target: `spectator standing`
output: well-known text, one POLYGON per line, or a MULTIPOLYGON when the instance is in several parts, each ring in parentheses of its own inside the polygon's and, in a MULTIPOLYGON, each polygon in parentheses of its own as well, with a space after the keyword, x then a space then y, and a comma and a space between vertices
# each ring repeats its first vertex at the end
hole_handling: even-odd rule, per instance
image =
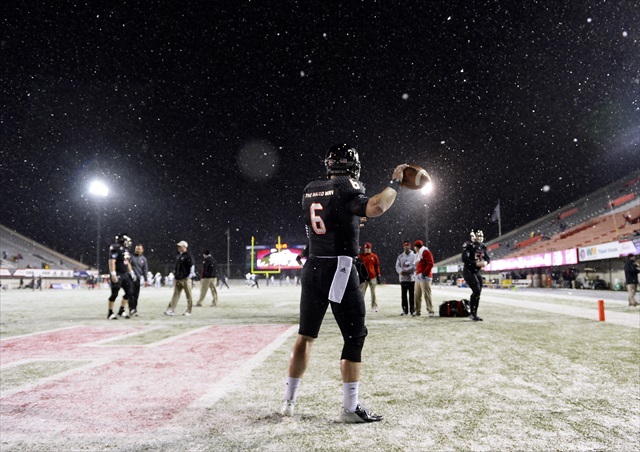
POLYGON ((426 307, 429 317, 435 317, 432 299, 431 283, 432 279, 432 271, 434 264, 434 259, 432 254, 420 239, 414 242, 415 258, 414 294, 415 296, 415 315, 420 317, 421 313, 422 299, 424 297, 426 307))
POLYGON ((486 247, 483 242, 483 232, 479 230, 475 232, 472 230, 470 236, 471 240, 466 242, 463 246, 462 260, 464 264, 463 271, 463 276, 468 286, 472 291, 470 299, 470 314, 469 319, 473 321, 483 321, 477 314, 483 283, 483 279, 480 272, 490 261, 486 247))
POLYGON ((220 274, 219 282, 220 280, 219 287, 221 290, 222 288, 222 286, 225 285, 229 290, 230 288, 230 286, 228 284, 228 279, 225 273, 224 272, 220 274))
POLYGON ((415 254, 411 247, 410 242, 406 241, 403 244, 403 251, 397 258, 395 266, 397 274, 398 272, 401 289, 401 303, 402 311, 401 315, 405 316, 409 314, 415 315, 414 290, 415 255, 415 254))
POLYGON ((293 416, 294 406, 301 380, 308 366, 312 345, 318 335, 326 310, 330 306, 343 338, 343 344, 340 365, 343 387, 343 403, 338 422, 348 423, 379 422, 383 417, 371 413, 358 402, 362 347, 368 330, 365 325, 365 301, 359 286, 359 279, 353 260, 358 251, 359 226, 361 217, 377 217, 383 215, 391 206, 396 198, 405 165, 400 165, 393 171, 390 186, 371 198, 364 196, 364 188, 359 180, 360 163, 357 151, 351 147, 343 144, 334 146, 327 153, 325 159, 328 180, 311 182, 304 188, 302 205, 305 225, 309 239, 309 257, 302 270, 302 283, 300 305, 300 325, 297 338, 290 355, 283 403, 280 411, 283 416, 293 416))
POLYGON ((218 274, 217 269, 217 263, 213 257, 210 254, 209 250, 205 250, 203 254, 204 259, 203 261, 201 273, 201 284, 200 297, 195 306, 201 306, 208 291, 210 288, 213 297, 211 306, 217 306, 218 301, 217 284, 217 278, 218 274))
POLYGON ((182 291, 184 290, 187 300, 187 310, 182 314, 185 316, 191 316, 192 313, 193 301, 191 286, 191 280, 195 275, 195 268, 191 257, 188 252, 188 243, 185 241, 180 241, 177 244, 179 254, 176 260, 175 267, 175 272, 174 289, 172 298, 164 314, 170 316, 174 316, 176 307, 182 291))
POLYGON ((129 302, 129 316, 138 316, 138 302, 141 285, 145 282, 145 278, 149 272, 147 259, 144 255, 144 246, 140 243, 136 245, 134 254, 131 258, 131 265, 137 279, 133 282, 132 293, 129 302))
POLYGON ((130 252, 129 248, 133 242, 126 234, 122 233, 115 236, 116 243, 110 246, 108 266, 110 273, 110 278, 111 294, 108 300, 108 319, 112 321, 121 318, 129 319, 129 315, 125 311, 131 294, 133 281, 136 277, 130 262, 130 252), (113 313, 114 304, 121 288, 124 292, 118 314, 113 313))
POLYGON ((635 256, 630 254, 627 257, 624 268, 625 276, 625 281, 628 294, 628 300, 629 306, 637 306, 640 304, 635 300, 635 295, 638 288, 639 280, 638 275, 640 272, 640 265, 637 261, 635 256))
POLYGON ((371 288, 371 307, 374 312, 378 312, 379 308, 378 307, 376 295, 376 289, 380 276, 380 264, 378 255, 372 252, 372 245, 370 242, 366 242, 364 246, 364 252, 358 255, 359 259, 366 268, 369 279, 362 282, 360 288, 364 297, 366 294, 367 288, 371 288))

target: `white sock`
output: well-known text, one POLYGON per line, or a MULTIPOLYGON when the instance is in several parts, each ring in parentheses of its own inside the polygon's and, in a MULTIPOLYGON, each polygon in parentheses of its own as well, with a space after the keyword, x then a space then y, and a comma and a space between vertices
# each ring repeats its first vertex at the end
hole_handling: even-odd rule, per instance
POLYGON ((296 399, 298 390, 301 382, 301 378, 287 377, 284 396, 284 400, 296 401, 296 399))
POLYGON ((352 382, 348 383, 343 383, 343 407, 346 411, 351 412, 355 412, 358 402, 359 382, 352 382))

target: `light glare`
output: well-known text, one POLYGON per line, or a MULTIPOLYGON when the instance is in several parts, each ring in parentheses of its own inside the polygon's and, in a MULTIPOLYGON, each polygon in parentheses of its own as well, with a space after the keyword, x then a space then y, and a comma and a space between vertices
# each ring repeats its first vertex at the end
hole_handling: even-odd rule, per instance
POLYGON ((89 188, 89 192, 93 195, 101 197, 107 197, 109 193, 109 189, 105 184, 100 181, 92 181, 89 188))

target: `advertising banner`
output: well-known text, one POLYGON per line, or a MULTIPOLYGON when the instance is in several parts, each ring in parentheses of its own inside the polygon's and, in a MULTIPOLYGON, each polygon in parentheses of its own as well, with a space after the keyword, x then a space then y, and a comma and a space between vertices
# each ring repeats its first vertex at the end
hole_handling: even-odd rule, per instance
POLYGON ((74 270, 36 269, 17 269, 12 276, 17 277, 25 277, 29 278, 33 277, 52 278, 74 278, 74 270))
POLYGON ((567 265, 573 265, 578 263, 577 252, 575 248, 566 250, 513 258, 492 261, 485 269, 488 271, 499 271, 515 269, 521 269, 558 266, 567 265))
POLYGON ((602 244, 578 248, 578 254, 580 262, 616 258, 620 256, 620 251, 621 247, 618 241, 602 244))
POLYGON ((630 254, 636 255, 640 255, 640 237, 639 237, 632 240, 620 242, 620 256, 627 256, 630 254))

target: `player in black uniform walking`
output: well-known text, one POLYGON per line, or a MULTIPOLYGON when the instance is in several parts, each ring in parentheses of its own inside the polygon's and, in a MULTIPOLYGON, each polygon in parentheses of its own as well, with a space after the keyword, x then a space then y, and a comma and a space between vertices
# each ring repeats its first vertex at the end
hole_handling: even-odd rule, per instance
POLYGON ((292 417, 298 389, 303 375, 308 366, 312 344, 317 337, 329 304, 344 339, 340 364, 343 387, 343 406, 339 418, 339 422, 354 423, 381 421, 382 417, 371 413, 359 403, 358 398, 362 349, 367 332, 365 324, 365 305, 353 259, 358 253, 359 228, 362 217, 378 217, 388 210, 395 200, 405 165, 400 165, 393 171, 390 186, 371 198, 364 196, 365 189, 359 179, 361 165, 357 151, 349 145, 342 144, 331 147, 326 156, 325 165, 329 179, 312 182, 304 189, 302 202, 305 225, 309 239, 309 256, 302 270, 302 280, 299 333, 289 359, 288 374, 283 402, 280 413, 292 417))
POLYGON ((109 298, 109 303, 108 320, 114 320, 120 318, 129 318, 129 315, 125 312, 132 290, 132 285, 133 281, 136 277, 132 269, 130 261, 130 253, 129 248, 133 242, 126 234, 120 233, 115 238, 116 243, 110 246, 108 263, 110 274, 111 295, 109 298), (121 303, 118 314, 113 313, 114 303, 121 288, 125 291, 121 303))
POLYGON ((463 276, 468 286, 473 291, 470 300, 470 309, 471 313, 469 317, 472 321, 482 321, 482 318, 478 317, 477 313, 483 284, 483 279, 480 272, 490 261, 486 246, 483 242, 483 232, 479 230, 475 232, 471 231, 471 240, 464 243, 463 247, 462 260, 464 264, 463 271, 463 276))

